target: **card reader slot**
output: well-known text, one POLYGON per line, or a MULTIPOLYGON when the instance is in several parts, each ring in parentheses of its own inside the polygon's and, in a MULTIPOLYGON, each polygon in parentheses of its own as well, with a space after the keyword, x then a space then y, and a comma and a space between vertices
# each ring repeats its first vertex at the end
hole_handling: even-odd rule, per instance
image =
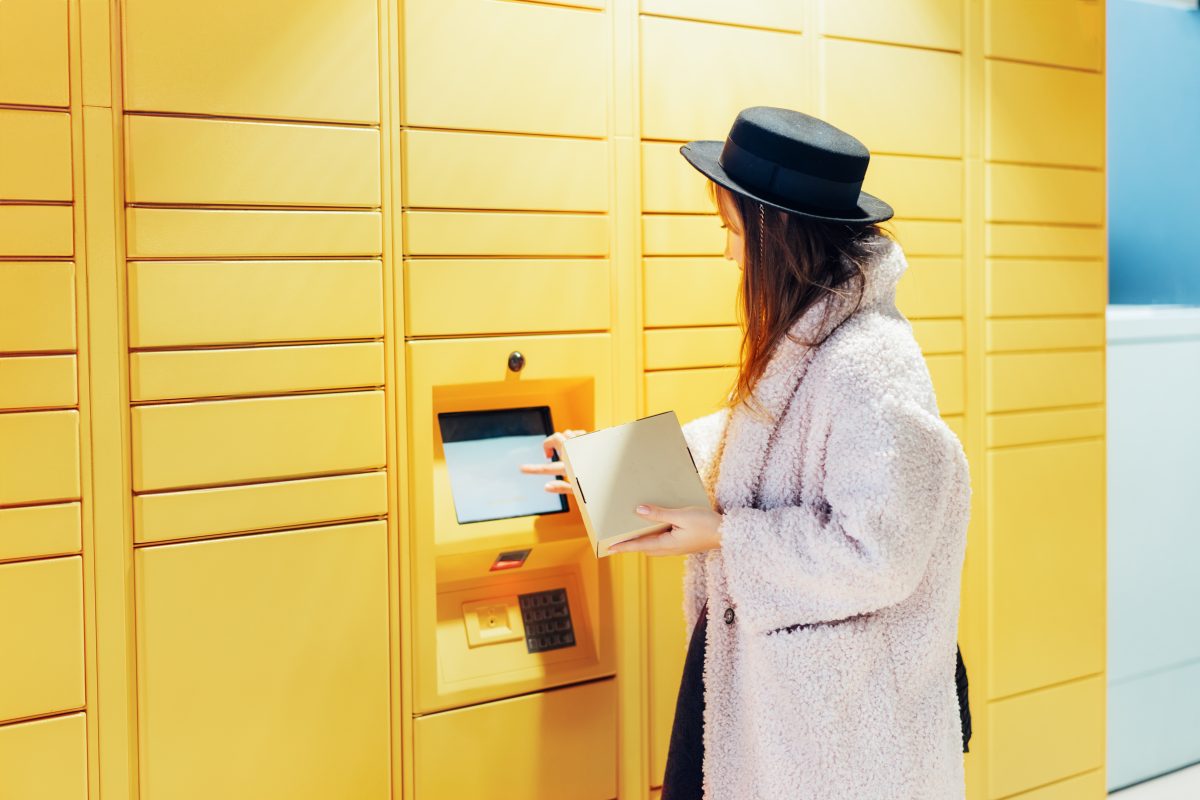
POLYGON ((576 476, 575 481, 576 485, 579 490, 582 502, 586 505, 586 497, 584 493, 581 485, 578 478, 576 476))

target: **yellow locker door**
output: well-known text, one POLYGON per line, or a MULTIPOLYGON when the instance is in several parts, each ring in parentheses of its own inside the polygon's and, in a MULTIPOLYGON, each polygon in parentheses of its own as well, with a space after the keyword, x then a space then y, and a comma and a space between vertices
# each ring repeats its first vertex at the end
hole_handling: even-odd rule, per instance
POLYGON ((335 797, 390 798, 389 638, 386 522, 373 521, 141 548, 135 554, 139 768, 142 800, 327 800, 335 797))
POLYGON ((86 800, 88 795, 85 714, 77 714, 0 726, 0 797, 16 800, 86 800))
POLYGON ((379 123, 379 83, 378 10, 374 0, 307 0, 300 6, 290 0, 209 0, 201 4, 163 0, 127 0, 123 3, 125 108, 131 110, 368 123, 379 123))
POLYGON ((68 50, 68 0, 5 0, 0 6, 0 103, 66 107, 69 101, 68 50))
POLYGON ((0 722, 53 713, 81 709, 85 701, 84 683, 83 580, 81 557, 73 556, 0 565, 0 649, 0 722))

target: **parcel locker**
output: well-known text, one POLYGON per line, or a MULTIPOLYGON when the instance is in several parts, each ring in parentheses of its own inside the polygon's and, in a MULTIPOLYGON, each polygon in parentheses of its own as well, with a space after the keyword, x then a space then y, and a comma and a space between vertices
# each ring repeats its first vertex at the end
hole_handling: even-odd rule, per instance
POLYGON ((545 476, 520 473, 518 464, 546 461, 540 443, 555 430, 593 430, 613 423, 610 339, 607 333, 414 341, 406 343, 409 372, 412 554, 415 710, 418 715, 555 687, 614 674, 610 561, 595 558, 572 496, 544 492, 545 476))

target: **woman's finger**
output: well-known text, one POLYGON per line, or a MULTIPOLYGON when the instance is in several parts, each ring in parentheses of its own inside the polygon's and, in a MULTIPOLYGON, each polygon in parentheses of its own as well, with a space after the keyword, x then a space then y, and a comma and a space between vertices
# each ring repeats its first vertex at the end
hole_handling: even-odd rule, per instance
POLYGON ((521 471, 527 474, 560 475, 565 475, 566 471, 562 462, 558 461, 544 463, 526 464, 519 465, 521 471))
POLYGON ((549 458, 555 457, 555 449, 561 454, 563 442, 568 438, 587 433, 587 430, 575 429, 568 429, 561 432, 556 432, 547 437, 543 442, 543 448, 545 455, 549 458))

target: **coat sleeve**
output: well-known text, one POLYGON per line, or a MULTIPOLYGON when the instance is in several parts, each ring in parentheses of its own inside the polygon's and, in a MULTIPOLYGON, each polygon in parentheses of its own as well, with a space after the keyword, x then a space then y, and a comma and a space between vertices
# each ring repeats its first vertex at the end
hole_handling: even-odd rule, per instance
POLYGON ((740 620, 751 630, 762 633, 790 625, 836 620, 867 613, 901 602, 915 590, 925 573, 936 541, 950 524, 960 524, 971 491, 966 457, 958 438, 940 417, 915 401, 884 394, 879 397, 850 392, 838 395, 845 398, 832 421, 825 444, 824 497, 802 504, 763 509, 744 507, 726 509, 720 524, 722 552, 728 590, 740 620))
MULTIPOLYGON (((729 408, 723 407, 714 412, 682 425, 685 439, 696 463, 697 469, 702 476, 714 466, 712 462, 715 455, 715 451, 729 408)), ((690 553, 684 556, 683 595, 683 615, 686 634, 688 638, 697 621, 707 595, 705 569, 706 558, 704 553, 690 553)))

